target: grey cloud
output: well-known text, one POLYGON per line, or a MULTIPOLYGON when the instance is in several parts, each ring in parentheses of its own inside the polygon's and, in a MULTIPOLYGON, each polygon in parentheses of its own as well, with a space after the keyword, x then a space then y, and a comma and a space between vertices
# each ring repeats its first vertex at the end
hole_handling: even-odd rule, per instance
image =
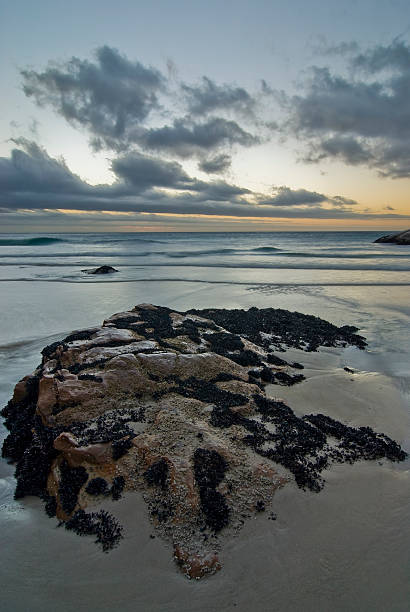
POLYGON ((282 96, 282 102, 289 112, 289 118, 286 128, 308 143, 309 148, 304 160, 315 162, 325 159, 339 159, 351 165, 365 165, 378 170, 381 175, 396 178, 410 177, 410 107, 409 103, 410 79, 410 47, 404 43, 395 41, 391 45, 379 46, 354 56, 348 65, 353 75, 349 77, 332 74, 329 68, 313 67, 310 80, 306 82, 304 93, 290 97, 282 96))
POLYGON ((374 156, 366 145, 353 136, 337 135, 321 141, 316 149, 314 147, 305 158, 306 161, 317 162, 328 157, 338 158, 351 165, 357 165, 365 163, 370 163, 374 156))
POLYGON ((112 162, 111 167, 116 176, 136 187, 139 191, 153 186, 186 189, 193 185, 193 182, 178 162, 170 162, 145 156, 135 152, 115 159, 112 162))
POLYGON ((218 117, 213 117, 202 123, 196 123, 186 119, 176 119, 171 125, 147 130, 138 133, 133 137, 137 143, 149 150, 154 150, 172 153, 182 158, 186 158, 225 146, 229 146, 237 144, 246 147, 259 143, 259 138, 241 128, 235 121, 231 121, 218 117))
POLYGON ((191 203, 195 197, 199 200, 209 199, 216 201, 231 200, 243 195, 250 194, 249 190, 220 180, 207 182, 190 177, 178 162, 172 162, 131 152, 113 160, 111 166, 113 171, 119 180, 111 187, 118 195, 135 194, 151 190, 150 197, 155 198, 152 188, 165 188, 174 190, 196 192, 196 196, 190 195, 191 203))
POLYGON ((182 84, 182 90, 186 97, 189 111, 191 115, 203 115, 218 110, 238 111, 248 114, 252 113, 257 101, 242 87, 236 87, 228 84, 218 85, 208 77, 204 76, 200 85, 196 86, 182 84))
POLYGON ((275 193, 272 197, 260 199, 260 204, 265 205, 290 207, 301 205, 313 205, 324 202, 327 200, 326 196, 315 192, 311 192, 304 189, 297 190, 293 190, 285 186, 280 186, 275 189, 275 193))
POLYGON ((222 173, 229 169, 231 162, 231 157, 226 154, 221 154, 214 157, 206 159, 201 160, 198 165, 199 169, 204 172, 208 174, 215 174, 222 173))
POLYGON ((245 89, 227 84, 219 85, 205 76, 197 87, 177 82, 177 87, 169 87, 175 72, 172 63, 168 62, 168 78, 159 70, 130 60, 111 47, 103 46, 96 50, 94 62, 74 57, 64 63, 50 63, 43 72, 32 69, 21 70, 24 93, 40 106, 49 106, 73 125, 85 129, 90 135, 90 144, 95 151, 107 148, 118 152, 135 147, 153 151, 163 151, 184 158, 195 156, 202 158, 207 154, 221 148, 237 145, 248 147, 259 143, 259 138, 233 120, 209 114, 220 111, 250 116, 255 100, 245 89), (170 124, 162 125, 164 110, 170 124), (181 93, 185 110, 181 106, 181 93))
POLYGON ((144 66, 138 62, 132 62, 122 55, 115 49, 105 46, 96 50, 96 63, 74 57, 64 64, 50 63, 44 72, 37 72, 33 70, 22 70, 23 90, 28 97, 32 97, 39 106, 49 105, 69 122, 87 128, 97 139, 108 140, 111 144, 118 139, 126 140, 128 131, 134 126, 147 118, 151 111, 159 107, 158 94, 164 90, 166 82, 162 74, 154 68, 144 66))
POLYGON ((339 43, 329 43, 327 38, 324 36, 319 36, 310 46, 314 54, 326 56, 345 56, 360 52, 359 51, 359 44, 355 41, 343 41, 339 43))
POLYGON ((305 189, 293 190, 285 186, 284 186, 274 188, 274 195, 268 198, 263 197, 258 200, 260 204, 280 207, 315 206, 319 204, 326 203, 339 208, 349 207, 358 203, 353 200, 339 196, 330 197, 319 193, 306 190, 305 189))
POLYGON ((408 72, 410 65, 410 48, 402 41, 395 40, 392 44, 387 46, 379 45, 372 48, 362 53, 357 54, 352 60, 352 65, 365 71, 371 74, 387 69, 394 69, 401 71, 408 72))
MULTIPOLYGON (((352 202, 341 197, 329 198, 321 194, 304 190, 292 190, 286 187, 277 188, 275 196, 265 198, 246 189, 220 181, 202 181, 189 177, 179 164, 129 154, 111 162, 118 179, 114 184, 91 186, 72 174, 63 161, 50 158, 45 151, 34 145, 25 142, 26 151, 13 151, 11 158, 0 158, 0 208, 11 210, 57 210, 106 211, 140 213, 197 214, 210 216, 221 215, 234 217, 277 218, 317 218, 330 219, 375 218, 375 215, 352 212, 349 207, 352 202), (337 200, 340 205, 331 207, 332 200, 337 200)), ((382 212, 377 218, 408 219, 408 216, 382 212)))
POLYGON ((26 151, 19 149, 13 149, 10 158, 0 158, 0 189, 5 193, 13 191, 26 192, 48 191, 52 192, 58 190, 74 193, 85 193, 90 188, 79 177, 71 173, 63 160, 57 160, 52 158, 42 149, 34 143, 23 139, 13 141, 17 144, 24 147, 26 151))

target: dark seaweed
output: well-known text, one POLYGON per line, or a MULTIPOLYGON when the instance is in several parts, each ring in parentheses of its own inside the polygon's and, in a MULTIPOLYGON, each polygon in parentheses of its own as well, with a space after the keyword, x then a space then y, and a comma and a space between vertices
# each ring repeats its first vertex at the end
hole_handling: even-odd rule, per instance
POLYGON ((253 307, 248 310, 205 309, 199 310, 194 309, 187 312, 209 319, 234 334, 238 334, 249 339, 257 344, 263 344, 268 350, 271 345, 275 345, 279 348, 283 345, 311 351, 317 350, 318 346, 336 346, 344 342, 357 346, 362 349, 366 346, 365 338, 356 334, 358 328, 351 326, 338 327, 318 317, 280 309, 267 308, 263 309, 253 307), (274 335, 271 339, 265 339, 261 336, 261 332, 274 335))
POLYGON ((100 544, 104 552, 107 552, 116 546, 122 537, 123 528, 113 516, 104 510, 94 513, 87 513, 83 510, 78 510, 71 519, 65 522, 65 529, 74 531, 77 534, 82 536, 87 535, 96 535, 96 543, 100 544))
POLYGON ((281 366, 289 365, 288 362, 283 359, 278 357, 272 353, 267 355, 266 361, 272 365, 281 366))
POLYGON ((149 486, 155 485, 161 487, 164 491, 168 486, 168 475, 169 469, 167 461, 163 458, 154 463, 145 471, 143 475, 146 482, 149 486))
POLYGON ((91 339, 94 334, 98 331, 98 327, 93 329, 87 329, 75 331, 68 335, 63 341, 64 343, 68 343, 76 341, 85 341, 91 339))
POLYGON ((215 406, 211 414, 211 424, 217 427, 226 428, 235 425, 242 426, 250 433, 243 438, 244 443, 252 447, 256 453, 284 466, 292 472, 299 487, 318 492, 325 485, 320 473, 333 461, 352 463, 360 459, 373 460, 385 457, 394 461, 403 461, 407 455, 398 444, 383 434, 379 434, 366 427, 355 429, 322 415, 311 415, 301 418, 297 417, 289 407, 282 402, 269 399, 260 395, 253 395, 256 409, 262 416, 262 423, 235 413, 225 406, 215 406), (339 439, 339 445, 335 448, 327 444, 327 436, 339 439), (275 432, 270 431, 264 422, 275 426, 275 432))
POLYGON ((195 343, 199 344, 201 340, 199 330, 212 329, 217 329, 214 323, 206 321, 201 322, 190 320, 186 320, 174 329, 170 315, 172 311, 168 308, 158 306, 153 309, 140 309, 141 314, 140 318, 136 318, 132 315, 123 317, 112 322, 116 328, 124 329, 122 328, 138 330, 138 333, 149 339, 157 341, 159 345, 165 348, 174 348, 166 342, 166 339, 172 339, 182 335, 186 336, 195 343))
POLYGON ((404 461, 408 454, 393 440, 384 434, 375 433, 370 427, 363 427, 355 428, 347 426, 329 417, 322 414, 311 415, 304 416, 304 420, 313 424, 321 431, 328 436, 336 438, 339 442, 335 458, 338 460, 352 462, 360 459, 369 460, 377 460, 385 457, 392 461, 404 461))
POLYGON ((214 384, 218 382, 228 382, 233 380, 237 380, 241 381, 242 379, 230 373, 222 372, 210 381, 214 384))
MULTIPOLYGON (((119 409, 115 410, 115 414, 109 412, 102 415, 95 420, 80 422, 73 422, 70 426, 71 433, 80 440, 82 445, 101 443, 113 441, 113 442, 120 441, 124 438, 130 439, 136 437, 135 433, 128 424, 130 422, 145 422, 145 407, 133 409, 119 409)), ((118 449, 123 445, 119 444, 118 449)))
POLYGON ((274 379, 274 383, 286 386, 291 386, 295 384, 299 383, 305 380, 305 376, 301 374, 294 375, 290 375, 282 371, 278 371, 280 372, 275 372, 274 379))
POLYGON ((224 355, 230 351, 241 351, 244 347, 242 339, 237 335, 229 333, 223 332, 215 332, 217 333, 206 334, 205 339, 210 343, 212 351, 219 354, 224 355))
POLYGON ((218 532, 228 524, 230 511, 222 494, 215 489, 223 479, 229 466, 225 459, 215 451, 210 451, 206 449, 197 448, 194 454, 194 472, 197 485, 199 489, 201 504, 201 508, 205 515, 207 524, 213 531, 218 532))
POLYGON ((43 497, 43 501, 45 501, 45 510, 47 515, 51 518, 52 518, 57 515, 56 514, 57 510, 57 506, 56 497, 54 496, 44 495, 43 497))
POLYGON ((109 493, 109 489, 107 481, 101 477, 97 477, 90 480, 87 485, 85 491, 89 494, 95 496, 102 495, 106 495, 109 493))
POLYGON ((121 457, 126 454, 129 449, 133 446, 132 439, 137 434, 133 433, 132 437, 124 438, 119 439, 112 442, 112 456, 114 460, 118 460, 121 457))
MULTIPOLYGON (((57 454, 53 446, 55 431, 43 425, 40 417, 34 416, 32 423, 33 427, 33 433, 32 438, 28 444, 21 457, 17 462, 15 473, 16 482, 15 498, 18 499, 28 495, 34 495, 43 498, 46 493, 47 480, 51 465, 57 454)), ((57 431, 57 435, 61 432, 57 431)))
POLYGON ((238 406, 248 403, 247 397, 243 395, 219 389, 216 385, 211 382, 198 379, 194 377, 190 377, 185 380, 175 377, 170 377, 167 381, 173 382, 175 386, 166 392, 173 391, 185 397, 194 398, 206 403, 210 403, 228 406, 238 406))
POLYGON ((118 500, 122 497, 122 493, 125 486, 125 480, 123 476, 118 476, 113 479, 111 490, 110 492, 113 500, 118 500))
POLYGON ((245 367, 250 366, 257 366, 262 365, 262 361, 261 356, 252 350, 247 349, 242 351, 238 354, 229 354, 228 356, 231 360, 240 365, 245 367))
POLYGON ((78 493, 89 477, 86 470, 83 466, 77 467, 70 467, 67 462, 68 461, 63 460, 60 465, 60 472, 59 495, 61 505, 66 514, 70 515, 77 505, 78 493))
POLYGON ((57 341, 47 346, 43 349, 42 349, 41 353, 43 357, 43 362, 51 358, 55 353, 57 349, 61 347, 62 350, 66 350, 68 348, 66 344, 65 345, 63 341, 57 341))
POLYGON ((94 374, 81 374, 78 376, 78 380, 87 380, 100 383, 104 381, 103 380, 101 377, 93 375, 94 374))
POLYGON ((24 401, 15 403, 11 399, 1 412, 1 416, 5 419, 5 426, 10 432, 3 444, 2 449, 2 456, 13 461, 17 461, 22 458, 24 452, 32 441, 33 437, 32 431, 34 426, 35 414, 39 383, 39 376, 36 375, 29 378, 25 383, 27 396, 24 401))

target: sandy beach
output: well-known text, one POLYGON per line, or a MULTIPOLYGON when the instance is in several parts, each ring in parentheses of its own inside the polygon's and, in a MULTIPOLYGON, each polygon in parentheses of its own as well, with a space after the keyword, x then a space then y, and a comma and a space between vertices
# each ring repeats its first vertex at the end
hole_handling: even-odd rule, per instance
MULTIPOLYGON (((124 610, 164 611, 243 610, 270 611, 274 609, 294 611, 366 610, 405 612, 410 598, 408 574, 410 542, 409 515, 410 484, 409 461, 397 463, 387 461, 334 465, 322 474, 327 482, 320 493, 305 492, 292 483, 274 493, 271 507, 247 522, 236 537, 225 539, 220 554, 223 570, 198 582, 186 580, 174 564, 171 547, 157 536, 149 520, 146 504, 139 493, 130 493, 118 502, 109 502, 108 507, 124 526, 124 541, 108 554, 103 554, 90 537, 80 537, 57 526, 57 520, 48 518, 39 500, 30 496, 14 502, 14 466, 0 461, 0 535, 3 554, 0 563, 4 581, 2 604, 6 610, 52 612, 57 607, 64 612, 95 609, 107 611, 117 606, 124 610), (272 511, 277 520, 268 519, 272 511)), ((388 286, 391 281, 405 282, 405 272, 380 273, 380 284, 374 284, 375 271, 349 272, 258 269, 177 268, 129 267, 118 273, 116 281, 100 279, 87 283, 69 258, 69 269, 63 266, 22 268, 18 259, 14 268, 2 267, 15 281, 3 280, 1 297, 0 396, 2 407, 10 400, 15 383, 39 364, 41 348, 65 337, 72 330, 97 325, 109 315, 131 308, 142 300, 182 311, 192 308, 283 308, 321 317, 337 325, 356 325, 368 342, 366 349, 321 347, 318 352, 308 353, 292 349, 278 355, 289 361, 303 362, 306 380, 292 387, 274 386, 266 390, 274 397, 283 399, 297 415, 322 413, 354 427, 368 426, 393 438, 409 453, 410 449, 408 320, 408 285, 388 286)), ((76 267, 93 267, 94 260, 83 258, 76 267)), ((266 244, 268 237, 261 234, 258 245, 266 244)), ((104 260, 121 268, 114 257, 104 260)), ((2 441, 8 433, 2 426, 0 434, 2 441)), ((333 243, 326 242, 326 249, 333 249, 333 243)))
MULTIPOLYGON (((3 545, 13 554, 1 560, 5 587, 3 598, 7 610, 54 610, 57 601, 61 611, 120 608, 159 611, 220 609, 228 610, 253 608, 262 612, 273 610, 386 610, 386 602, 392 600, 391 610, 405 611, 409 592, 404 588, 409 558, 407 543, 410 534, 407 519, 410 508, 410 474, 408 461, 397 465, 385 460, 375 463, 360 462, 353 465, 334 465, 324 473, 326 486, 319 494, 300 490, 293 483, 276 492, 271 507, 246 524, 237 537, 226 539, 222 552, 223 571, 200 582, 189 581, 176 571, 169 545, 154 535, 141 494, 129 492, 121 502, 105 502, 104 507, 112 510, 125 527, 126 539, 108 555, 102 554, 88 538, 80 538, 56 526, 56 522, 47 518, 38 500, 26 498, 20 502, 13 501, 12 467, 5 468, 9 475, 2 482, 3 545), (277 520, 267 519, 273 511, 277 520)), ((272 386, 267 390, 272 397, 282 397, 297 413, 321 412, 353 426, 368 425, 400 441, 402 432, 408 431, 409 421, 405 401, 391 379, 375 372, 357 371, 353 374, 343 370, 346 359, 340 349, 322 349, 317 353, 303 354, 307 381, 289 388, 272 386)), ((301 351, 291 350, 284 357, 301 358, 301 351)))

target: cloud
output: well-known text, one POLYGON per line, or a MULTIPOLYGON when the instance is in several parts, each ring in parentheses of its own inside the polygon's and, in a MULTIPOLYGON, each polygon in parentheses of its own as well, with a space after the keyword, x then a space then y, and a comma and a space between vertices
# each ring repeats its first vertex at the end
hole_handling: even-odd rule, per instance
POLYGON ((117 177, 132 185, 138 192, 142 191, 153 186, 180 189, 186 189, 192 186, 193 182, 179 163, 166 161, 145 156, 139 153, 134 152, 120 157, 112 161, 111 168, 117 177))
MULTIPOLYGON (((350 165, 365 165, 378 170, 381 175, 395 178, 410 177, 410 107, 409 103, 410 79, 410 46, 395 40, 390 46, 379 45, 361 53, 356 53, 349 61, 350 77, 335 74, 327 67, 313 67, 309 79, 305 83, 303 93, 292 96, 282 95, 281 99, 288 112, 286 129, 308 143, 308 150, 304 159, 311 162, 317 162, 326 159, 339 159, 350 165)), ((341 54, 347 50, 340 48, 341 54)), ((350 45, 349 50, 355 49, 350 45)))
POLYGON ((231 165, 231 157, 226 154, 221 154, 214 157, 206 159, 201 160, 198 166, 201 171, 208 174, 215 174, 222 173, 229 169, 231 165))
POLYGON ((159 107, 158 94, 166 88, 166 81, 161 72, 151 67, 146 67, 137 61, 132 62, 116 50, 107 46, 103 46, 96 50, 96 63, 74 57, 64 64, 50 63, 44 72, 37 72, 33 70, 22 70, 23 92, 40 106, 50 106, 70 123, 84 127, 102 142, 113 142, 127 139, 128 132, 147 118, 153 110, 159 107))
POLYGON ((224 110, 241 112, 247 114, 252 114, 256 103, 256 99, 250 95, 246 89, 228 84, 219 85, 209 78, 204 75, 200 85, 195 86, 184 84, 181 87, 186 99, 190 115, 204 115, 217 110, 224 110))
POLYGON ((285 186, 274 188, 275 194, 271 197, 260 199, 261 204, 266 205, 287 207, 300 206, 300 205, 309 206, 325 202, 327 200, 326 196, 315 192, 311 192, 304 189, 297 190, 293 190, 285 186))
POLYGON ((200 123, 194 123, 187 118, 174 120, 173 124, 147 130, 135 134, 133 138, 145 149, 171 153, 182 158, 186 158, 197 155, 201 155, 205 152, 211 151, 227 145, 231 146, 237 144, 245 147, 249 147, 260 142, 258 137, 242 129, 235 121, 231 121, 221 118, 214 117, 200 123))
POLYGON ((257 100, 243 88, 227 84, 218 84, 204 75, 198 86, 180 82, 177 78, 177 69, 170 59, 167 63, 167 76, 154 67, 148 67, 137 61, 132 61, 115 49, 106 45, 96 49, 94 61, 73 57, 65 63, 49 63, 43 72, 32 69, 21 70, 24 93, 35 101, 38 106, 48 106, 72 125, 85 129, 89 133, 91 147, 97 151, 104 149, 120 152, 133 148, 165 153, 182 158, 195 157, 202 159, 209 154, 235 145, 249 147, 259 143, 261 137, 250 132, 248 127, 240 125, 237 120, 251 117, 257 100), (220 113, 230 115, 226 117, 213 113, 220 113))
POLYGON ((13 141, 18 145, 24 147, 25 151, 20 149, 13 149, 10 158, 0 158, 0 189, 5 193, 14 193, 53 192, 57 191, 68 192, 78 194, 87 192, 89 186, 82 181, 79 177, 71 173, 62 159, 58 160, 49 157, 47 153, 35 143, 24 139, 17 139, 13 141))
POLYGON ((53 159, 37 145, 26 141, 19 141, 20 149, 14 149, 9 158, 0 158, 0 209, 7 209, 1 214, 6 217, 9 211, 33 211, 110 211, 114 213, 161 213, 183 215, 194 215, 266 218, 311 219, 408 219, 409 216, 390 213, 369 214, 353 211, 351 206, 355 202, 339 196, 330 197, 303 189, 293 190, 284 186, 276 188, 273 195, 269 196, 252 192, 248 189, 222 181, 202 181, 188 175, 178 162, 171 162, 135 153, 127 153, 112 161, 112 168, 117 180, 111 185, 90 185, 71 172, 63 159, 53 159))
POLYGON ((274 195, 268 198, 264 197, 259 199, 260 204, 265 205, 285 207, 306 206, 314 206, 325 203, 341 208, 349 207, 358 203, 353 200, 339 196, 330 197, 320 193, 310 191, 303 189, 293 190, 285 186, 282 186, 274 188, 274 195))

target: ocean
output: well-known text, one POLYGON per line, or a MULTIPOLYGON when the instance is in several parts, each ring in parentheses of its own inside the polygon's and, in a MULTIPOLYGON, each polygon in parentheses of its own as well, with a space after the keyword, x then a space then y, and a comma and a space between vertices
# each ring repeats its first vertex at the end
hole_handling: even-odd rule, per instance
MULTIPOLYGON (((41 347, 65 336, 71 330, 100 324, 105 317, 145 301, 179 310, 210 307, 247 308, 252 306, 283 308, 320 316, 338 325, 356 325, 369 342, 367 351, 349 347, 335 354, 322 349, 310 365, 311 379, 285 392, 288 405, 302 412, 326 410, 348 424, 369 425, 395 438, 409 453, 410 439, 410 247, 373 243, 383 232, 315 232, 159 233, 0 234, 0 404, 5 406, 17 381, 39 364, 41 347), (339 375, 345 365, 361 372, 346 395, 339 375), (82 271, 109 264, 119 271, 108 275, 91 275, 82 271)), ((256 610, 407 610, 410 599, 410 463, 333 467, 321 494, 305 493, 290 487, 278 492, 273 503, 278 520, 269 524, 269 537, 262 518, 244 529, 243 535, 228 546, 228 554, 241 559, 210 579, 194 585, 177 573, 163 544, 157 539, 150 549, 137 528, 127 544, 103 558, 90 541, 59 529, 45 516, 37 499, 13 500, 13 466, 0 462, 0 536, 3 540, 2 570, 5 578, 2 600, 6 610, 56 610, 68 610, 112 610, 119 592, 122 610, 241 610, 251 606, 256 610), (129 565, 129 555, 135 555, 136 573, 129 565), (162 590, 151 586, 162 580, 162 590)), ((8 434, 1 426, 0 440, 8 434)), ((146 522, 141 508, 137 515, 146 522)))

